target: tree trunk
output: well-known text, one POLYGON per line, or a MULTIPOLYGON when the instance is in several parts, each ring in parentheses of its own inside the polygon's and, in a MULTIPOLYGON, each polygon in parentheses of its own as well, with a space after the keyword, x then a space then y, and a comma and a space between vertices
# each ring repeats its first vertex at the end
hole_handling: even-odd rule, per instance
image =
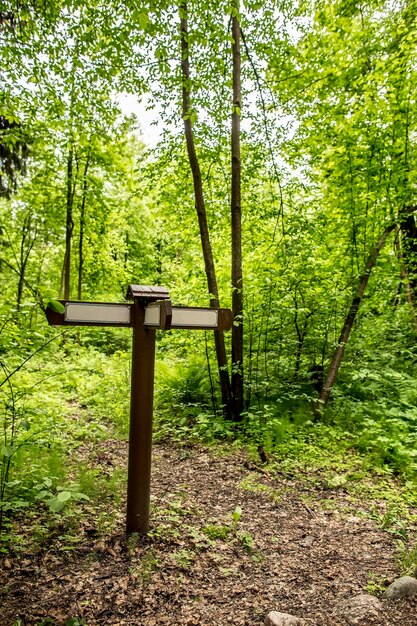
POLYGON ((18 282, 16 301, 17 316, 20 312, 25 280, 26 269, 30 254, 34 245, 37 235, 37 230, 34 231, 33 237, 31 237, 31 230, 32 220, 31 215, 29 212, 24 220, 22 228, 22 240, 21 238, 18 272, 19 277, 18 282))
MULTIPOLYGON (((401 284, 399 290, 398 297, 401 293, 403 285, 405 289, 406 299, 409 306, 412 317, 414 329, 417 333, 416 297, 415 287, 416 279, 416 257, 410 256, 404 254, 404 248, 402 238, 411 237, 410 233, 405 234, 404 230, 404 221, 400 226, 396 240, 396 244, 397 254, 400 265, 400 270, 401 284), (413 281, 410 278, 409 271, 412 271, 413 281)), ((414 245, 417 243, 417 237, 415 242, 413 241, 414 245)), ((413 235, 417 235, 415 229, 413 235)), ((408 253, 410 253, 410 248, 408 248, 408 253)), ((406 241, 407 245, 411 242, 406 241)))
POLYGON ((73 167, 74 157, 73 148, 71 147, 68 154, 67 161, 67 186, 66 209, 66 227, 65 250, 63 268, 64 300, 68 300, 70 296, 71 261, 71 255, 72 237, 74 225, 73 218, 73 203, 75 188, 73 167))
POLYGON ((298 321, 298 312, 296 312, 294 322, 296 330, 297 336, 297 345, 295 362, 294 375, 294 380, 297 381, 299 377, 299 373, 301 364, 301 356, 305 338, 307 334, 308 320, 309 319, 305 319, 301 330, 298 321))
POLYGON ((301 363, 301 359, 304 343, 307 333, 309 318, 313 315, 314 311, 310 311, 304 314, 304 320, 301 328, 299 322, 299 310, 297 296, 297 289, 299 289, 302 298, 303 308, 305 311, 305 304, 303 296, 298 284, 297 284, 295 288, 294 297, 294 306, 295 308, 294 323, 297 336, 297 347, 296 351, 294 375, 294 380, 297 380, 299 378, 299 374, 301 363))
POLYGON ((88 186, 87 177, 90 159, 90 155, 88 154, 86 159, 83 176, 83 183, 82 198, 80 214, 80 222, 79 245, 79 254, 78 277, 78 287, 77 294, 78 300, 82 300, 82 289, 83 267, 83 260, 84 262, 83 251, 84 232, 85 224, 85 211, 87 190, 88 186))
POLYGON ((415 216, 411 214, 401 222, 401 233, 403 236, 403 242, 402 257, 408 277, 410 289, 411 288, 414 301, 417 288, 417 226, 415 216))
POLYGON ((231 222, 232 230, 231 234, 232 246, 232 309, 234 320, 232 328, 232 412, 234 421, 240 421, 242 417, 244 396, 243 377, 243 287, 241 209, 241 168, 240 135, 241 87, 241 65, 239 12, 239 0, 235 0, 234 8, 236 12, 232 17, 232 40, 233 74, 232 78, 233 86, 233 99, 231 145, 232 160, 231 169, 231 222))
MULTIPOLYGON (((183 86, 182 87, 182 108, 185 136, 188 156, 193 178, 195 206, 197 214, 208 288, 210 295, 210 307, 219 308, 218 290, 213 256, 209 234, 202 184, 201 172, 196 152, 191 117, 190 80, 188 34, 187 3, 183 1, 180 6, 181 30, 181 42, 182 60, 181 65, 183 86)), ((224 415, 229 419, 231 411, 231 392, 227 358, 223 332, 215 331, 214 336, 224 415)))
POLYGON ((315 406, 315 412, 319 413, 321 408, 325 406, 329 400, 330 394, 337 377, 347 343, 355 320, 372 270, 375 264, 379 254, 391 232, 395 229, 396 225, 395 222, 386 228, 371 253, 366 264, 364 272, 360 278, 359 283, 340 335, 336 349, 333 355, 332 361, 325 381, 318 400, 315 406))

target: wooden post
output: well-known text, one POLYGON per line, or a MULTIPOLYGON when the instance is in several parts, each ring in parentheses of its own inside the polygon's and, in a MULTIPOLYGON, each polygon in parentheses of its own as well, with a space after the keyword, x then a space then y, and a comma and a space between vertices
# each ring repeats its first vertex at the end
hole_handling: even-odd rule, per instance
POLYGON ((132 370, 129 444, 126 533, 146 533, 149 529, 150 493, 152 442, 153 401, 155 352, 155 329, 144 327, 144 304, 136 298, 134 299, 133 322, 132 370))

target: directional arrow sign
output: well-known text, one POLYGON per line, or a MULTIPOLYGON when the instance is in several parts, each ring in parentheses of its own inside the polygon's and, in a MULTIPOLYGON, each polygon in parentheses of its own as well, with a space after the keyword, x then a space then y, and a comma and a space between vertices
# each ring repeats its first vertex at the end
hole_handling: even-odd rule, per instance
MULTIPOLYGON (((228 330, 231 328, 233 319, 230 309, 219 309, 192 307, 170 307, 171 317, 170 328, 175 329, 189 329, 228 330)), ((169 301, 158 302, 153 303, 145 307, 145 312, 144 323, 145 327, 161 328, 167 331, 166 321, 167 309, 170 304, 169 301)))
POLYGON ((131 326, 131 310, 132 306, 128 304, 96 303, 77 302, 69 302, 65 303, 64 321, 71 324, 80 323, 97 325, 101 324, 106 325, 127 326, 131 326))
POLYGON ((48 321, 51 325, 91 326, 114 326, 129 327, 133 326, 132 314, 133 304, 98 303, 71 301, 60 301, 64 307, 64 313, 59 313, 48 307, 46 310, 46 314, 48 321))

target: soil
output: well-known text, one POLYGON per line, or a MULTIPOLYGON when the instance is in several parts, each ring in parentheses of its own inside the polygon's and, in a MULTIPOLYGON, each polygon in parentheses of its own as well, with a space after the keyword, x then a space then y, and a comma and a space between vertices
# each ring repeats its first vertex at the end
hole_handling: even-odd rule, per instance
MULTIPOLYGON (((82 508, 77 528, 77 541, 69 551, 65 537, 56 536, 50 546, 30 552, 22 550, 3 559, 0 580, 0 626, 47 624, 76 624, 119 626, 227 626, 255 626, 263 623, 270 610, 294 614, 313 626, 345 626, 349 624, 337 608, 338 603, 367 590, 381 595, 381 590, 400 575, 396 537, 380 528, 376 519, 372 519, 371 506, 353 499, 343 487, 329 488, 319 482, 304 481, 254 463, 241 451, 220 454, 200 447, 181 449, 168 443, 154 446, 152 490, 152 527, 149 536, 124 538, 124 499, 115 513, 108 508, 97 520, 93 509, 82 508), (112 534, 103 532, 103 515, 112 519, 112 534)), ((366 618, 361 626, 417 626, 417 597, 396 601, 382 601, 383 607, 378 618, 366 618)), ((111 440, 77 451, 104 473, 111 473, 112 468, 125 466, 127 446, 123 442, 111 440)))

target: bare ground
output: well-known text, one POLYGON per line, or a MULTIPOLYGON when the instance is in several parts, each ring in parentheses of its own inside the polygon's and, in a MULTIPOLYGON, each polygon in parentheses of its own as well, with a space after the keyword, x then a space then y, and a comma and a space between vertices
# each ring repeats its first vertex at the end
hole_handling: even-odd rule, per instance
MULTIPOLYGON (((376 592, 400 575, 395 537, 381 529, 369 514, 375 503, 359 503, 341 488, 331 489, 256 466, 241 452, 219 455, 202 448, 180 449, 171 445, 161 444, 154 447, 152 529, 149 537, 124 539, 124 500, 115 516, 110 509, 101 514, 100 523, 93 509, 81 511, 78 530, 79 540, 72 551, 66 551, 65 538, 56 537, 49 547, 29 553, 19 552, 4 560, 0 579, 0 625, 5 626, 38 624, 50 617, 50 623, 60 625, 77 616, 88 625, 131 626, 175 625, 184 626, 255 626, 263 623, 269 610, 279 610, 304 618, 307 626, 346 626, 347 622, 337 609, 338 602, 371 588, 376 592), (107 514, 113 517, 113 530, 111 534, 102 531, 100 525, 107 514), (232 514, 238 505, 242 510, 241 518, 234 528, 232 514)), ((384 601, 380 617, 363 622, 361 626, 417 626, 417 598, 392 602, 384 601)), ((77 451, 105 473, 126 464, 126 444, 111 439, 77 451)))

